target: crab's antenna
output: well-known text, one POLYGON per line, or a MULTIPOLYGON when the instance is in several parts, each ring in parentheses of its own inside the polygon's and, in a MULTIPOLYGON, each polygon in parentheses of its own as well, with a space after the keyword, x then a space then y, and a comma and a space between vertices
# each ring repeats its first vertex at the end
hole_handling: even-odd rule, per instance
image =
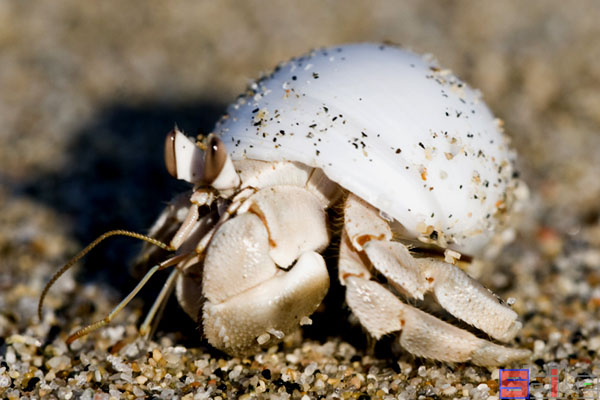
POLYGON ((38 315, 39 321, 42 321, 43 302, 50 288, 60 277, 63 274, 101 242, 106 239, 112 236, 127 236, 142 240, 157 246, 165 250, 171 251, 175 250, 171 246, 151 237, 141 234, 124 230, 113 230, 103 234, 96 239, 82 250, 58 271, 57 271, 46 285, 41 293, 38 305, 38 315))
POLYGON ((65 344, 69 345, 76 340, 110 323, 115 316, 131 301, 155 273, 166 268, 177 264, 185 258, 189 256, 189 252, 184 254, 176 255, 152 267, 129 294, 103 319, 88 325, 80 329, 68 337, 65 344))

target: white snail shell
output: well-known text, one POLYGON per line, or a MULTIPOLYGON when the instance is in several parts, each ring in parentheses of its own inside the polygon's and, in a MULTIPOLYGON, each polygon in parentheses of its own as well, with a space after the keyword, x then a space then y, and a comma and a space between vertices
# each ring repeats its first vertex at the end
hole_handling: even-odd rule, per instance
POLYGON ((317 50, 278 66, 272 74, 252 85, 249 92, 229 107, 228 114, 214 128, 225 144, 233 161, 245 158, 269 161, 296 161, 322 169, 329 178, 374 206, 401 224, 410 238, 429 238, 440 245, 468 253, 479 253, 488 242, 502 219, 503 211, 510 206, 517 182, 513 175, 514 156, 500 125, 481 98, 479 92, 470 88, 448 70, 440 69, 433 60, 396 47, 376 44, 353 44, 317 50))

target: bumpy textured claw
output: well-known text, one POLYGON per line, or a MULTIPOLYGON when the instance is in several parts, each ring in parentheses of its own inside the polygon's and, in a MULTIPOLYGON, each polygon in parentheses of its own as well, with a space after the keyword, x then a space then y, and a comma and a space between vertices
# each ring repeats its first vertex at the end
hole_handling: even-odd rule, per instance
POLYGON ((207 251, 202 281, 202 290, 205 300, 202 312, 202 322, 205 335, 211 345, 230 354, 243 355, 256 351, 260 346, 272 344, 298 327, 302 319, 312 314, 324 298, 329 286, 329 275, 322 256, 316 252, 325 248, 329 240, 323 201, 304 188, 286 184, 262 189, 249 197, 237 210, 237 215, 219 227, 207 251))
POLYGON ((218 303, 207 301, 204 306, 204 332, 210 344, 230 354, 243 355, 257 351, 259 347, 276 342, 297 328, 302 318, 311 315, 322 301, 329 287, 329 276, 323 258, 316 252, 303 253, 290 272, 281 271, 271 278, 254 287, 218 303))

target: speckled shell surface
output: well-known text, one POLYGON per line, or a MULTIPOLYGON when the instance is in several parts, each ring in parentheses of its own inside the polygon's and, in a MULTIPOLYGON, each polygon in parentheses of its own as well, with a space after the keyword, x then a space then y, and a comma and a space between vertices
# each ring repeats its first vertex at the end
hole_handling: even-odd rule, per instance
POLYGON ((477 92, 468 87, 449 71, 439 68, 433 60, 396 47, 373 44, 354 44, 318 50, 280 65, 271 75, 258 81, 228 109, 228 113, 216 126, 214 131, 225 143, 233 160, 246 158, 269 161, 280 160, 296 161, 322 169, 329 178, 365 200, 402 224, 410 237, 431 237, 440 244, 468 253, 476 253, 484 247, 497 225, 501 212, 509 203, 514 182, 512 164, 514 156, 498 123, 477 92))

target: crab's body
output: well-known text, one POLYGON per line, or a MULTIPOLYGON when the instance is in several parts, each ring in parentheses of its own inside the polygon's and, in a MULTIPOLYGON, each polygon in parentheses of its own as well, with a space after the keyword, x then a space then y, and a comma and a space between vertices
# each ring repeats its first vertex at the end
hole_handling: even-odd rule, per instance
POLYGON ((452 315, 499 341, 511 341, 521 326, 514 311, 454 264, 463 253, 477 257, 503 228, 505 215, 511 208, 518 182, 513 175, 513 155, 497 121, 477 94, 449 72, 422 57, 395 47, 363 44, 319 50, 279 66, 271 75, 255 83, 229 110, 210 137, 197 145, 176 129, 168 135, 166 157, 169 170, 176 177, 197 184, 191 198, 177 201, 161 215, 150 235, 179 228, 171 240, 178 266, 163 293, 167 293, 176 280, 178 300, 188 314, 200 324, 210 344, 230 354, 246 354, 273 343, 292 331, 316 309, 329 289, 329 274, 321 253, 330 243, 331 235, 339 235, 338 278, 346 290, 346 302, 368 333, 378 339, 384 335, 397 334, 400 345, 415 355, 447 361, 469 361, 485 365, 503 364, 528 356, 528 351, 500 346, 442 321, 400 300, 398 295, 420 301, 428 293, 452 315), (334 231, 326 209, 335 205, 344 222, 334 231), (424 250, 417 257, 406 242, 423 243, 424 250), (436 255, 426 249, 438 249, 436 255))

